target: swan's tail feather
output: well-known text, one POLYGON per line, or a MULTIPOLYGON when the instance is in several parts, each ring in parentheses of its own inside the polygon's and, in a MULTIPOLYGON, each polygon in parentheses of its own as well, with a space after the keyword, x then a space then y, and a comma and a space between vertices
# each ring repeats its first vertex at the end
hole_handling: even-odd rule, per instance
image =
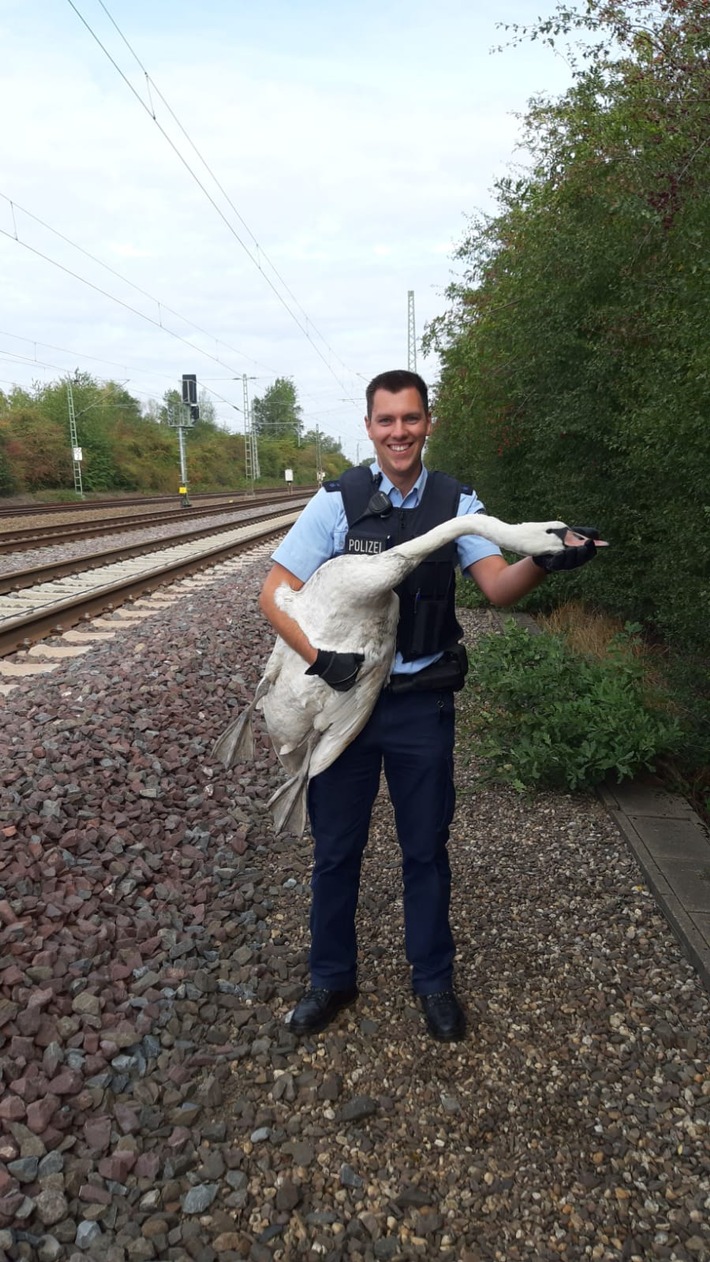
POLYGON ((268 805, 273 812, 275 834, 286 832, 300 837, 305 830, 307 818, 306 801, 306 793, 308 781, 308 772, 306 766, 277 790, 269 800, 268 805))
POLYGON ((256 700, 256 696, 253 702, 230 724, 215 742, 212 748, 212 756, 220 760, 227 769, 239 761, 251 761, 254 756, 254 743, 251 723, 256 700))

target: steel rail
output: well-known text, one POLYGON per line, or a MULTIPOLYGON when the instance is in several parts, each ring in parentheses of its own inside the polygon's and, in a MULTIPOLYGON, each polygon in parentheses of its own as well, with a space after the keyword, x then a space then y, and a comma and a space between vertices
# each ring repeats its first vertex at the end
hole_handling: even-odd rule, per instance
MULTIPOLYGON (((87 523, 56 523, 4 531, 0 528, 0 553, 26 550, 34 546, 41 546, 56 539, 60 543, 101 535, 133 530, 164 523, 217 515, 230 509, 229 501, 221 504, 200 506, 187 517, 184 510, 177 508, 157 513, 137 514, 100 519, 87 523)), ((259 501, 259 507, 292 502, 293 497, 289 495, 280 495, 268 501, 259 501)), ((244 509, 244 503, 235 504, 235 512, 244 509)))
MULTIPOLYGON (((49 594, 45 604, 17 615, 3 618, 0 612, 0 656, 11 654, 51 635, 58 635, 80 622, 104 612, 111 611, 120 605, 177 578, 196 572, 284 531, 297 519, 299 511, 295 510, 265 523, 254 523, 236 528, 229 539, 223 539, 216 545, 190 554, 190 544, 166 550, 180 556, 163 557, 159 564, 147 567, 138 573, 109 578, 108 572, 103 583, 57 598, 56 592, 49 594)), ((106 571, 117 568, 121 563, 116 563, 106 571)), ((92 572, 100 578, 100 572, 92 572)))
MULTIPOLYGON (((55 512, 76 512, 82 514, 106 508, 126 508, 155 504, 182 506, 174 494, 146 496, 137 495, 102 499, 89 499, 73 502, 14 504, 4 505, 0 498, 0 526, 5 517, 43 515, 55 512)), ((278 498, 282 487, 261 487, 254 490, 248 490, 190 493, 190 499, 193 505, 218 499, 248 502, 269 497, 278 498)), ((312 495, 318 489, 317 485, 298 485, 298 494, 312 495)))
MULTIPOLYGON (((255 524, 273 516, 273 508, 264 504, 258 512, 241 510, 232 522, 198 528, 135 544, 126 544, 77 557, 50 562, 22 570, 12 571, 0 575, 0 595, 27 589, 49 580, 81 574, 114 562, 127 559, 173 546, 232 530, 244 519, 255 524)), ((293 498, 291 502, 294 511, 302 509, 309 500, 293 498)))

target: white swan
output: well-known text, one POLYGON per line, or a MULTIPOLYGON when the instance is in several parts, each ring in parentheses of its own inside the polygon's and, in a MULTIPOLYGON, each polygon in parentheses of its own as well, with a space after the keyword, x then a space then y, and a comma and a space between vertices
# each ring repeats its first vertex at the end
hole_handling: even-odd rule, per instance
POLYGON ((254 709, 262 711, 273 747, 290 777, 270 798, 276 833, 286 830, 299 836, 306 826, 306 790, 309 779, 329 767, 366 724, 393 664, 400 602, 394 590, 426 556, 463 534, 478 534, 509 551, 530 555, 561 551, 567 543, 586 543, 560 521, 512 525, 480 513, 449 520, 421 536, 374 556, 341 555, 323 564, 297 592, 285 584, 276 589, 275 603, 299 625, 313 646, 323 650, 364 654, 364 661, 354 687, 346 693, 335 691, 319 677, 305 675, 305 661, 278 637, 251 704, 216 741, 211 752, 228 767, 254 757, 251 720, 254 709))

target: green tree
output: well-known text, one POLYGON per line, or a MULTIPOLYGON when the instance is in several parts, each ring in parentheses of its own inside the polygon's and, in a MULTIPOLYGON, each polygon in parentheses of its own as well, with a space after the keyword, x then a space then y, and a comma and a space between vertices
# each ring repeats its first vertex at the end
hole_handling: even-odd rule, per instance
POLYGON ((70 453, 66 433, 62 426, 46 417, 38 406, 21 402, 9 410, 0 422, 5 470, 5 493, 35 491, 70 485, 71 473, 70 453))
MULTIPOLYGON (((431 461, 475 483, 491 511, 511 518, 557 516, 584 523, 596 519, 615 545, 604 561, 565 584, 566 595, 577 585, 598 604, 697 649, 710 644, 710 544, 707 533, 710 468, 710 387, 706 333, 710 316, 710 30, 705 0, 587 0, 581 13, 563 8, 529 34, 552 40, 581 28, 587 40, 572 88, 557 101, 537 100, 528 109, 525 138, 531 168, 522 178, 499 181, 497 214, 473 220, 457 254, 464 278, 449 290, 449 308, 428 330, 428 345, 439 350, 442 368, 435 399, 436 426, 430 445, 431 461)), ((554 599, 555 584, 545 584, 543 599, 554 599)))
POLYGON ((302 430, 302 410, 298 402, 296 388, 292 380, 288 378, 278 377, 273 384, 267 389, 262 397, 255 397, 252 406, 253 428, 258 437, 274 438, 278 436, 290 436, 299 440, 302 430))

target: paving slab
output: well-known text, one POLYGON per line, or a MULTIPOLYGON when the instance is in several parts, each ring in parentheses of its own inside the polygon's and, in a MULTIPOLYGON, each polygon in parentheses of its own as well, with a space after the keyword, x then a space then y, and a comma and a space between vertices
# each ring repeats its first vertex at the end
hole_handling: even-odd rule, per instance
POLYGON ((610 804, 623 811, 629 816, 642 815, 666 818, 698 818, 686 799, 669 793, 660 787, 631 781, 605 786, 602 791, 607 797, 610 804))
POLYGON ((648 815, 627 815, 626 817, 641 837, 645 845, 658 861, 667 860, 678 863, 710 861, 710 844, 705 830, 699 818, 659 817, 648 815))
POLYGON ((659 905, 687 957, 696 969, 706 988, 710 991, 710 836, 707 828, 685 798, 668 793, 656 785, 634 782, 627 784, 601 786, 599 796, 634 854, 659 905))

